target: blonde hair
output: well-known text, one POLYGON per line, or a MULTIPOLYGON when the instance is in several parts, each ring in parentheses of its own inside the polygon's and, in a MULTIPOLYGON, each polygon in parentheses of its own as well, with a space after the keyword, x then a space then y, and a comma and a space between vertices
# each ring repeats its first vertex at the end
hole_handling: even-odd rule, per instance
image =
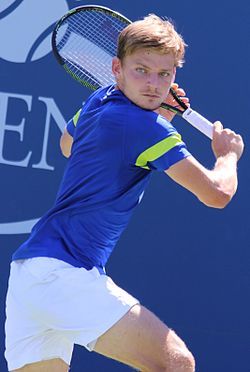
POLYGON ((185 50, 186 45, 181 35, 177 33, 173 24, 170 20, 166 20, 159 17, 154 14, 150 14, 143 19, 136 21, 128 25, 120 34, 118 40, 117 56, 122 62, 125 56, 130 55, 137 50, 146 48, 150 49, 151 48, 162 54, 166 54, 173 53, 175 60, 175 65, 178 67, 183 67, 185 50))

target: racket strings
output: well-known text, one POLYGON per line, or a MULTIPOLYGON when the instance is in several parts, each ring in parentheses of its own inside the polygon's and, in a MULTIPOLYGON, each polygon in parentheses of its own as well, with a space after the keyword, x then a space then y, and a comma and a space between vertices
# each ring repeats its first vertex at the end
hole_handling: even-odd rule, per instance
POLYGON ((84 84, 89 86, 93 85, 93 89, 113 83, 114 79, 111 69, 112 59, 116 52, 118 35, 127 23, 117 18, 99 11, 86 11, 77 13, 65 19, 65 21, 59 29, 56 41, 58 50, 61 56, 64 60, 66 64, 65 68, 84 84))

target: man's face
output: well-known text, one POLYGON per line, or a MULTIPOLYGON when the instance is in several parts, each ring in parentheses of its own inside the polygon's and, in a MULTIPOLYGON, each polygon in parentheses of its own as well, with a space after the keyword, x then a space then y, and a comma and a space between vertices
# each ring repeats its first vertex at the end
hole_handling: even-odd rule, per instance
POLYGON ((115 77, 121 90, 132 102, 141 107, 150 110, 155 110, 164 102, 168 94, 171 85, 174 80, 176 69, 174 64, 175 60, 173 54, 161 54, 151 49, 140 49, 129 55, 124 58, 122 63, 118 58, 114 58, 112 68, 115 77))

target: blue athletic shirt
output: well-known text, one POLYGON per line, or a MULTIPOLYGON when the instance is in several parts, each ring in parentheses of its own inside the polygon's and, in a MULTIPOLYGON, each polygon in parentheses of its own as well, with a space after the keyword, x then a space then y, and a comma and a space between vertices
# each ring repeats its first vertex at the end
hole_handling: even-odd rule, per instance
POLYGON ((13 260, 37 257, 52 257, 66 262, 76 267, 83 267, 89 270, 95 266, 102 272, 109 257, 120 236, 127 225, 134 209, 139 203, 153 170, 163 171, 179 161, 190 155, 176 129, 163 117, 151 111, 141 108, 133 103, 120 91, 111 86, 100 89, 92 94, 79 111, 67 125, 67 130, 74 138, 71 155, 68 160, 65 171, 54 205, 38 222, 33 228, 29 237, 18 249, 13 256, 13 260))

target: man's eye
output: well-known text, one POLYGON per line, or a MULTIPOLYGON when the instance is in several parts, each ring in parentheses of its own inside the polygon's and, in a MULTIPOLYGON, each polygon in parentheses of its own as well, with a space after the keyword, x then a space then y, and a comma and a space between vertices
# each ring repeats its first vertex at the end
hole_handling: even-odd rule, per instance
POLYGON ((170 75, 170 73, 166 71, 162 72, 160 74, 161 77, 169 77, 170 75))
POLYGON ((145 74, 147 72, 145 68, 139 67, 135 69, 137 70, 136 71, 142 74, 145 74))

